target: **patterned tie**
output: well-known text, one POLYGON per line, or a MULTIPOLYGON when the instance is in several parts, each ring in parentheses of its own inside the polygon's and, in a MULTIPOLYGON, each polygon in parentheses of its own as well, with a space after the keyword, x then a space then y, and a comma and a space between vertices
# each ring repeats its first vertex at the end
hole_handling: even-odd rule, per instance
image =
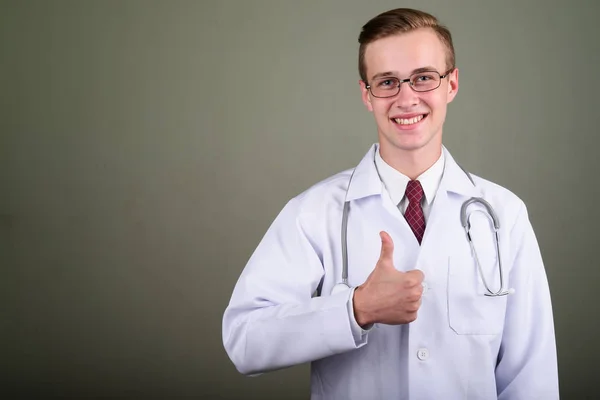
POLYGON ((425 221, 423 212, 421 206, 421 200, 424 194, 420 181, 412 180, 408 182, 405 194, 409 202, 408 206, 404 215, 408 223, 420 244, 422 240, 425 229, 425 221))

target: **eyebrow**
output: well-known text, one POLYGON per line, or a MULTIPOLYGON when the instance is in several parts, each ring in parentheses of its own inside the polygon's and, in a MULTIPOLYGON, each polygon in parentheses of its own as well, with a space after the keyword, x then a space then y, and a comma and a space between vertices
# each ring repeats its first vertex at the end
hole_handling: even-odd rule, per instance
MULTIPOLYGON (((392 76, 393 77, 397 77, 399 74, 395 71, 386 71, 388 72, 383 72, 375 74, 371 79, 372 80, 380 78, 388 77, 392 76)), ((409 74, 411 75, 417 73, 436 71, 437 72, 436 68, 432 66, 428 66, 424 67, 421 67, 414 70, 409 74)))

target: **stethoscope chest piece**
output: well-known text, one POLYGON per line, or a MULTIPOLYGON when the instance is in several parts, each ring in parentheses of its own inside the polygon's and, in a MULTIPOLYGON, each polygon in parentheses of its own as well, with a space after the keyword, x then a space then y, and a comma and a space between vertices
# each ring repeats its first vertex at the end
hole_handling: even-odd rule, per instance
POLYGON ((334 295, 343 292, 348 291, 349 287, 350 288, 348 284, 347 283, 339 282, 335 284, 331 291, 331 295, 334 295))

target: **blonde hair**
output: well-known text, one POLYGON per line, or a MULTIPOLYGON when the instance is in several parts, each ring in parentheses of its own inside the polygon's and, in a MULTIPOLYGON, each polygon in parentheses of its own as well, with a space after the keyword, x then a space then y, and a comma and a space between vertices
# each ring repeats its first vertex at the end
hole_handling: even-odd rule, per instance
POLYGON ((404 33, 423 28, 432 28, 447 49, 446 63, 449 70, 455 67, 455 52, 451 34, 448 28, 440 24, 436 17, 425 12, 413 9, 405 8, 397 8, 383 13, 373 18, 364 25, 358 39, 359 45, 359 65, 358 65, 360 77, 365 83, 367 82, 365 60, 365 53, 367 45, 377 40, 394 35, 404 33))

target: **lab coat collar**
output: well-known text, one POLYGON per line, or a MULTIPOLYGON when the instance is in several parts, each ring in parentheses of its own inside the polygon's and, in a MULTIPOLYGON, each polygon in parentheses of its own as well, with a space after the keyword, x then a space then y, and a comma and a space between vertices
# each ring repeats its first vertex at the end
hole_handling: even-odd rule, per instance
POLYGON ((367 153, 353 171, 349 187, 346 196, 346 201, 351 201, 373 195, 381 195, 383 188, 383 184, 376 169, 375 160, 375 156, 378 144, 373 144, 367 153))
MULTIPOLYGON (((346 196, 346 201, 350 201, 374 195, 381 195, 383 191, 383 184, 381 181, 375 165, 375 155, 378 147, 377 143, 372 145, 369 150, 354 170, 352 174, 351 181, 346 196)), ((443 147, 445 162, 444 171, 442 179, 440 183, 440 190, 444 190, 469 197, 481 196, 478 188, 472 183, 467 174, 456 162, 444 145, 443 147)))
POLYGON ((449 193, 450 192, 468 197, 481 197, 481 192, 480 190, 471 179, 476 179, 458 164, 451 155, 447 148, 443 145, 443 149, 445 156, 445 162, 444 173, 440 185, 440 190, 444 190, 449 193))

